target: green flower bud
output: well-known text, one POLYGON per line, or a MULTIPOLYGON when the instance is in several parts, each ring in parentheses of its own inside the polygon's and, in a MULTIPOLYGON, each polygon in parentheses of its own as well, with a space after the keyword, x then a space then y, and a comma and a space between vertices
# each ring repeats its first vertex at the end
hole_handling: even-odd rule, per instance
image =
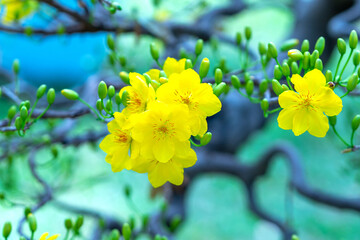
POLYGON ((150 45, 150 52, 152 57, 156 62, 159 58, 159 49, 157 45, 156 46, 155 42, 152 42, 150 45))
POLYGON ((207 145, 211 140, 212 138, 212 133, 210 132, 205 133, 204 135, 200 140, 200 144, 203 146, 207 145))
POLYGON ((122 227, 122 233, 124 240, 130 240, 131 236, 131 229, 129 224, 128 223, 124 223, 122 227))
POLYGON ((123 67, 125 67, 127 63, 126 57, 124 56, 120 56, 119 59, 120 65, 123 67))
POLYGON ((57 29, 57 34, 59 35, 63 35, 65 33, 66 29, 64 25, 62 24, 60 24, 57 29))
POLYGON ((50 88, 47 93, 47 101, 49 105, 53 104, 55 100, 55 90, 52 88, 50 88))
POLYGON ((214 93, 216 96, 220 96, 226 89, 226 84, 223 82, 219 83, 221 84, 216 85, 214 89, 214 93))
POLYGON ((260 95, 264 94, 267 89, 268 89, 268 82, 265 78, 264 80, 262 80, 259 86, 259 93, 260 95))
POLYGON ((290 75, 290 69, 287 63, 285 61, 282 66, 282 71, 284 76, 287 77, 290 75))
POLYGON ((82 226, 84 221, 84 217, 82 216, 78 216, 78 217, 75 222, 74 226, 74 230, 77 232, 79 231, 82 226))
POLYGON ((201 63, 200 66, 199 70, 199 74, 201 79, 205 77, 206 77, 206 76, 208 73, 210 65, 209 59, 208 58, 204 58, 201 63))
POLYGON ((102 104, 101 99, 98 99, 96 103, 96 107, 99 112, 100 112, 104 109, 103 108, 102 104))
POLYGON ((261 63, 263 67, 266 67, 268 63, 268 59, 266 55, 266 54, 262 56, 261 57, 261 63))
POLYGON ((351 126, 352 126, 352 130, 355 131, 357 130, 360 124, 360 116, 359 114, 357 115, 353 118, 351 126))
POLYGON ((329 122, 331 126, 335 126, 337 122, 337 116, 329 116, 331 117, 327 117, 329 118, 329 122))
POLYGON ((359 65, 360 63, 360 51, 358 50, 357 49, 354 53, 353 59, 353 63, 355 67, 359 65))
POLYGON ((15 59, 13 62, 12 68, 14 73, 15 73, 16 76, 19 72, 20 70, 20 63, 18 59, 15 59))
POLYGON ((357 47, 358 41, 358 36, 356 31, 354 30, 352 30, 349 37, 349 45, 351 49, 355 49, 357 47))
POLYGON ((252 31, 250 27, 248 26, 246 26, 245 29, 245 36, 246 40, 250 40, 252 36, 252 31))
POLYGON ((279 95, 284 91, 281 85, 278 80, 274 79, 272 81, 272 86, 273 90, 276 95, 279 95))
POLYGON ((132 192, 131 186, 127 184, 126 184, 124 188, 124 192, 126 197, 130 197, 132 192))
POLYGON ((36 95, 37 99, 39 99, 45 94, 47 86, 44 84, 43 84, 37 89, 37 93, 36 95))
POLYGON ((311 54, 310 59, 310 66, 312 67, 316 66, 315 65, 316 60, 319 58, 319 52, 317 50, 313 50, 315 51, 311 54))
POLYGON ((277 58, 278 54, 276 47, 274 43, 270 42, 268 45, 268 50, 270 54, 271 57, 273 58, 277 58))
POLYGON ((108 89, 108 97, 111 99, 115 94, 115 89, 113 85, 110 85, 108 89))
POLYGON ((303 54, 298 50, 296 49, 292 49, 288 51, 288 57, 293 61, 298 61, 302 59, 303 58, 303 54))
POLYGON ((37 222, 35 216, 33 214, 29 214, 27 218, 27 219, 29 226, 30 231, 33 233, 37 230, 37 222))
POLYGON ((64 225, 67 230, 71 230, 73 226, 72 220, 70 219, 65 219, 64 224, 64 225))
POLYGON ((121 11, 122 9, 122 8, 118 2, 112 2, 111 5, 113 7, 117 10, 121 11))
POLYGON ((323 64, 321 59, 317 59, 315 62, 315 64, 314 68, 319 70, 322 71, 323 69, 323 64))
POLYGON ((298 74, 299 68, 298 69, 298 64, 296 62, 292 62, 291 64, 291 68, 292 74, 298 74))
POLYGON ((23 121, 24 122, 25 122, 28 116, 28 111, 26 107, 24 105, 20 110, 20 117, 23 121))
POLYGON ((161 78, 162 77, 167 78, 167 77, 166 73, 162 70, 161 69, 159 77, 161 78))
POLYGON ((61 89, 61 94, 65 97, 70 100, 78 100, 79 98, 79 96, 77 92, 73 90, 69 89, 63 89, 62 91, 61 89))
POLYGON ((33 34, 33 30, 32 27, 28 26, 27 25, 24 29, 24 32, 26 36, 31 36, 33 34))
POLYGON ((236 75, 232 75, 231 78, 231 82, 233 86, 235 89, 239 89, 241 86, 240 80, 239 79, 236 75))
POLYGON ((266 55, 267 51, 266 44, 263 42, 259 42, 258 46, 258 50, 261 56, 264 55, 266 55))
POLYGON ((283 91, 288 91, 289 89, 289 88, 286 84, 282 84, 281 86, 283 89, 283 91))
POLYGON ((117 57, 116 59, 116 54, 113 52, 111 52, 108 56, 109 63, 113 66, 115 65, 116 61, 117 57))
POLYGON ((325 38, 323 37, 319 37, 315 45, 315 51, 316 49, 319 53, 319 56, 321 56, 324 50, 325 46, 325 38))
POLYGON ((8 113, 8 115, 7 115, 10 122, 11 122, 11 121, 14 117, 17 111, 17 107, 14 105, 13 105, 9 108, 8 113))
POLYGON ((239 45, 241 44, 242 40, 242 36, 240 32, 237 32, 236 35, 236 44, 239 45))
POLYGON ((121 103, 121 98, 119 94, 116 94, 115 97, 115 103, 118 105, 122 104, 121 103))
POLYGON ((119 230, 115 229, 113 231, 112 229, 110 236, 110 240, 119 240, 120 236, 120 234, 119 230))
POLYGON ((112 103, 110 99, 109 98, 106 102, 105 107, 107 111, 111 112, 112 110, 112 103))
POLYGON ((20 117, 17 117, 15 120, 15 126, 17 130, 21 130, 22 129, 23 121, 20 117))
POLYGON ((347 86, 346 87, 348 91, 353 91, 356 87, 358 83, 358 78, 357 74, 353 74, 349 79, 347 83, 347 86))
POLYGON ((327 70, 325 74, 326 82, 330 82, 334 79, 331 78, 333 77, 332 74, 331 70, 327 70))
POLYGON ((186 59, 185 64, 185 69, 189 69, 193 68, 193 65, 191 59, 186 59))
POLYGON ((280 50, 280 51, 285 52, 283 51, 287 51, 295 47, 299 44, 299 40, 297 39, 290 39, 286 41, 281 45, 280 50))
POLYGON ((265 113, 268 109, 269 107, 269 103, 268 100, 264 98, 264 100, 263 98, 260 104, 261 108, 265 113))
POLYGON ((222 70, 219 68, 218 67, 215 71, 215 82, 216 84, 220 84, 222 82, 223 76, 222 70))
POLYGON ((248 96, 251 96, 252 92, 253 94, 254 86, 254 82, 251 80, 249 80, 246 84, 245 89, 248 96))
POLYGON ((360 78, 360 68, 358 68, 357 73, 357 74, 360 78))
POLYGON ((303 64, 303 69, 306 70, 310 67, 310 54, 308 51, 304 53, 303 64))
POLYGON ((107 95, 107 86, 105 82, 103 81, 101 81, 98 86, 98 95, 100 99, 105 99, 107 95))
POLYGON ((203 41, 202 39, 198 39, 195 46, 195 55, 198 56, 202 53, 203 47, 203 41))
POLYGON ((338 38, 337 43, 338 50, 341 55, 344 55, 346 52, 346 41, 345 43, 344 39, 340 38, 338 38))
POLYGON ((301 51, 303 54, 308 51, 309 51, 309 48, 310 44, 308 40, 306 39, 302 42, 301 51))
POLYGON ((251 80, 251 76, 249 72, 245 72, 244 75, 244 81, 247 82, 251 80))
POLYGON ((3 227, 3 231, 2 234, 5 239, 7 239, 11 233, 12 229, 12 226, 10 222, 6 222, 3 227))
POLYGON ((28 218, 29 214, 31 214, 32 213, 30 207, 26 207, 24 210, 24 215, 26 219, 28 218))
POLYGON ((159 234, 156 234, 155 238, 154 236, 154 240, 162 240, 162 238, 159 234))
POLYGON ((274 70, 274 78, 278 80, 280 80, 283 75, 281 70, 280 69, 279 65, 275 65, 274 70))
POLYGON ((129 94, 126 90, 124 91, 123 92, 121 97, 122 103, 126 108, 127 104, 127 103, 129 99, 129 94))
POLYGON ((110 13, 111 14, 115 14, 116 12, 116 8, 112 6, 111 5, 108 9, 108 10, 110 13))
POLYGON ((21 240, 26 240, 24 236, 23 238, 22 236, 18 239, 21 240))
POLYGON ((143 75, 148 86, 149 85, 151 84, 151 78, 148 74, 144 73, 143 75))
POLYGON ((300 240, 298 236, 294 235, 292 235, 292 239, 290 240, 300 240))
POLYGON ((115 49, 115 45, 113 36, 110 34, 108 34, 107 37, 107 46, 108 46, 110 50, 114 51, 115 49))
POLYGON ((173 232, 176 230, 181 223, 181 221, 182 221, 180 216, 179 215, 175 215, 171 220, 170 225, 170 231, 173 232))

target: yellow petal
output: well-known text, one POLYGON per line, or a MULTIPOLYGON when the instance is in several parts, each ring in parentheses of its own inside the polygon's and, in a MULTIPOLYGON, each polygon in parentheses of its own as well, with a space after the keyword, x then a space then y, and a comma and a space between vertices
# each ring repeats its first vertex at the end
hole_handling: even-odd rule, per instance
POLYGON ((158 69, 152 69, 147 72, 145 73, 149 75, 152 80, 154 80, 158 81, 160 76, 160 70, 158 69))
POLYGON ((141 157, 139 157, 133 160, 134 163, 133 164, 132 170, 139 173, 144 173, 152 171, 154 168, 158 163, 158 161, 141 157))
POLYGON ((283 108, 285 108, 298 104, 299 98, 299 94, 293 91, 284 91, 284 92, 280 94, 278 99, 279 103, 279 105, 283 108))
POLYGON ((192 167, 195 164, 197 160, 197 156, 194 150, 190 148, 191 149, 187 151, 187 155, 185 156, 181 156, 175 155, 173 158, 174 161, 178 163, 184 168, 192 167))
POLYGON ((115 137, 114 134, 110 134, 106 136, 105 137, 99 145, 100 149, 101 149, 105 152, 109 154, 113 152, 116 149, 117 145, 115 141, 115 137))
POLYGON ((293 118, 293 125, 292 130, 295 136, 298 136, 304 133, 309 127, 309 114, 308 110, 304 109, 301 109, 297 111, 293 118))
POLYGON ((183 170, 180 165, 171 160, 172 161, 170 161, 166 163, 157 163, 153 170, 148 173, 148 178, 150 182, 154 188, 160 187, 168 181, 175 185, 181 185, 184 179, 183 170))
POLYGON ((206 83, 202 83, 204 84, 200 84, 200 85, 195 93, 197 98, 199 98, 198 103, 199 101, 199 109, 207 116, 211 116, 215 114, 221 110, 222 105, 218 97, 215 95, 213 93, 212 87, 208 84, 206 83))
POLYGON ((320 108, 322 112, 323 112, 328 116, 333 116, 337 115, 342 111, 342 107, 343 107, 341 98, 335 94, 333 90, 328 87, 322 87, 317 93, 314 97, 314 104, 315 106, 320 108))
POLYGON ((296 111, 295 109, 290 107, 291 108, 286 108, 281 110, 277 119, 279 127, 285 130, 289 130, 292 129, 293 125, 293 120, 296 113, 296 111))
POLYGON ((109 161, 109 159, 106 159, 109 164, 110 162, 112 169, 112 171, 115 172, 119 172, 123 170, 125 168, 129 170, 131 168, 129 152, 129 147, 123 146, 121 147, 119 147, 113 152, 112 157, 109 161))
POLYGON ((178 61, 176 59, 168 57, 164 63, 163 69, 169 79, 171 75, 175 73, 180 73, 185 70, 185 63, 186 59, 182 59, 178 61))
POLYGON ((329 130, 329 126, 328 119, 321 111, 315 108, 314 108, 310 110, 311 112, 311 114, 309 114, 309 127, 308 132, 312 135, 316 137, 325 137, 328 130, 329 130))
POLYGON ((166 139, 164 140, 154 141, 156 142, 152 143, 153 147, 153 153, 157 161, 158 160, 160 162, 165 163, 167 162, 174 156, 175 150, 174 142, 166 139))
POLYGON ((39 240, 46 240, 46 238, 49 234, 50 233, 46 232, 44 233, 40 236, 39 240))
POLYGON ((57 239, 60 235, 61 234, 56 234, 52 236, 47 239, 48 240, 53 240, 57 239))
POLYGON ((318 89, 325 86, 326 84, 326 79, 324 75, 321 71, 317 69, 314 69, 305 74, 304 78, 307 82, 309 86, 312 89, 311 92, 315 93, 318 89))

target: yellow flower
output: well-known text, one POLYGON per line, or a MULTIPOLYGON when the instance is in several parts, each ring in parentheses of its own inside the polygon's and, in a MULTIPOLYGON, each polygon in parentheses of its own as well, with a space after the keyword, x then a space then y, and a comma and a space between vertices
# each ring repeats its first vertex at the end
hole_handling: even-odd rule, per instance
POLYGON ((120 96, 122 96, 123 92, 126 91, 130 94, 127 101, 127 105, 124 111, 125 114, 129 114, 140 113, 146 110, 146 107, 148 103, 155 100, 155 92, 152 86, 148 86, 145 79, 143 75, 136 73, 130 73, 129 76, 131 86, 124 87, 120 92, 120 96))
POLYGON ((286 91, 279 95, 279 104, 284 109, 280 112, 277 120, 280 128, 287 130, 293 129, 292 130, 296 136, 300 135, 306 131, 307 131, 312 135, 318 137, 324 137, 329 129, 329 125, 327 116, 334 116, 339 114, 342 109, 342 99, 334 93, 333 90, 326 86, 326 80, 321 71, 315 69, 305 74, 304 78, 296 74, 292 76, 291 80, 294 85, 296 92, 292 91, 286 91))
POLYGON ((132 162, 129 153, 135 153, 131 156, 135 158, 137 154, 134 152, 138 152, 138 143, 132 140, 130 132, 131 127, 132 123, 125 114, 117 112, 114 115, 114 119, 108 125, 108 129, 110 134, 105 137, 99 146, 103 151, 107 153, 105 160, 112 165, 112 172, 118 172, 123 170, 124 168, 130 170, 132 166, 132 162))
POLYGON ((178 62, 176 59, 168 57, 165 61, 163 66, 163 70, 168 78, 173 74, 176 73, 180 73, 185 70, 185 64, 186 60, 185 58, 181 59, 178 62))
POLYGON ((160 75, 160 70, 158 69, 152 69, 147 72, 145 73, 149 75, 152 80, 159 81, 160 75))
POLYGON ((33 12, 35 11, 38 6, 38 2, 35 0, 1 0, 0 3, 0 8, 4 8, 4 13, 3 11, 2 19, 3 23, 8 24, 15 21, 19 20, 29 15, 33 12))
POLYGON ((207 130, 207 126, 206 117, 214 115, 221 110, 221 103, 217 96, 213 94, 213 89, 208 83, 201 83, 199 75, 192 69, 188 69, 178 74, 171 75, 168 82, 159 87, 156 93, 157 99, 162 102, 170 104, 184 104, 188 106, 189 112, 191 117, 189 121, 192 133, 192 135, 203 135, 207 130))
POLYGON ((184 154, 188 152, 190 148, 189 141, 191 134, 190 129, 188 125, 189 115, 187 107, 183 105, 169 105, 158 102, 154 102, 149 105, 148 110, 144 113, 135 115, 136 121, 132 130, 132 138, 141 145, 140 153, 142 157, 149 159, 155 159, 160 162, 165 163, 169 161, 174 156, 176 151, 180 154, 184 154))
POLYGON ((50 233, 46 232, 44 234, 43 233, 39 239, 40 240, 53 240, 57 239, 60 235, 61 234, 56 234, 47 238, 47 237, 49 234, 50 233))

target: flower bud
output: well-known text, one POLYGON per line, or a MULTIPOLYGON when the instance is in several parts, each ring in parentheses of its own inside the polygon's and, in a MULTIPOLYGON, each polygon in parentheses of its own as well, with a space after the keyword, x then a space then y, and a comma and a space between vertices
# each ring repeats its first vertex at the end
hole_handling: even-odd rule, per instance
POLYGON ((283 75, 281 70, 280 69, 279 65, 275 65, 274 70, 274 78, 278 80, 280 80, 283 75))
POLYGON ((281 85, 278 80, 274 79, 272 81, 272 86, 273 90, 276 95, 279 95, 284 91, 281 85))
POLYGON ((113 7, 117 10, 121 11, 122 9, 121 5, 117 2, 112 2, 111 5, 113 7))
POLYGON ((15 123, 14 124, 17 130, 21 130, 22 128, 23 122, 21 118, 19 117, 18 116, 15 120, 15 123))
POLYGON ((143 75, 145 79, 147 85, 150 85, 151 83, 151 77, 146 73, 143 74, 143 75))
POLYGON ((26 240, 26 238, 21 236, 19 239, 20 240, 26 240))
POLYGON ((202 39, 198 39, 195 46, 195 55, 198 56, 202 53, 203 47, 203 41, 202 39))
POLYGON ((127 103, 129 99, 129 93, 125 90, 124 90, 121 97, 122 104, 126 107, 127 105, 127 103))
POLYGON ((344 55, 346 52, 346 41, 345 43, 344 39, 340 38, 338 38, 337 43, 338 50, 341 55, 344 55))
POLYGON ((308 40, 306 39, 304 40, 303 40, 301 48, 301 51, 304 55, 305 52, 309 51, 309 47, 310 45, 308 40))
POLYGON ((290 69, 287 63, 285 61, 282 66, 282 71, 284 76, 287 77, 290 75, 290 69))
POLYGON ((115 89, 113 85, 110 85, 108 89, 108 97, 111 99, 115 94, 115 89))
POLYGON ((104 109, 103 108, 102 104, 101 99, 98 99, 96 103, 96 107, 99 112, 100 112, 104 109))
POLYGON ((264 98, 264 100, 263 98, 260 104, 261 108, 265 113, 268 109, 269 107, 269 103, 268 100, 264 98))
POLYGON ((357 49, 354 53, 353 59, 353 63, 355 67, 359 65, 360 63, 360 51, 358 50, 357 49))
POLYGON ((32 27, 28 26, 27 25, 24 29, 24 32, 26 36, 31 36, 33 34, 33 30, 32 27))
POLYGON ((120 233, 118 229, 113 229, 111 232, 110 236, 110 240, 119 240, 120 236, 120 233))
POLYGON ((310 57, 310 67, 314 67, 315 65, 316 60, 319 58, 319 52, 316 50, 314 50, 310 57))
POLYGON ((110 112, 112 111, 112 103, 110 99, 109 98, 106 102, 105 107, 106 110, 110 112))
POLYGON ((52 88, 50 88, 47 93, 47 101, 49 105, 53 104, 55 100, 55 90, 52 88))
POLYGON ((289 88, 286 84, 282 84, 281 86, 283 89, 283 91, 285 91, 289 90, 289 88))
POLYGON ((201 79, 205 77, 206 77, 206 76, 208 73, 210 65, 209 59, 208 58, 204 58, 201 63, 200 66, 199 70, 199 74, 201 79))
POLYGON ((114 51, 115 49, 115 45, 113 36, 110 34, 108 34, 107 37, 107 46, 108 46, 110 50, 114 51))
POLYGON ((122 233, 124 240, 130 240, 131 236, 131 229, 129 224, 128 223, 124 223, 122 227, 122 233))
POLYGON ((118 105, 122 104, 121 103, 121 98, 119 94, 116 94, 115 97, 115 103, 118 105))
POLYGON ((357 115, 353 118, 351 126, 352 126, 352 130, 354 131, 357 130, 360 124, 360 116, 359 114, 357 115))
POLYGON ((29 214, 31 214, 32 213, 30 207, 26 207, 24 210, 24 215, 26 219, 28 218, 29 214))
POLYGON ((43 84, 37 89, 37 93, 36 95, 37 99, 39 99, 45 94, 47 86, 44 84, 43 84))
POLYGON ((193 68, 193 65, 191 59, 186 59, 185 64, 185 70, 188 69, 193 68))
POLYGON ((266 54, 262 56, 261 57, 261 63, 263 67, 266 67, 268 63, 268 59, 269 60, 266 55, 266 54))
POLYGON ((300 240, 298 236, 294 235, 293 234, 291 240, 300 240))
POLYGON ((298 64, 296 62, 292 62, 291 64, 291 68, 292 74, 298 74, 299 68, 298 69, 298 64))
POLYGON ((28 116, 28 111, 26 107, 24 105, 20 110, 20 117, 23 121, 24 122, 25 122, 28 116))
POLYGON ((77 232, 79 231, 82 226, 84 221, 84 217, 82 216, 78 216, 78 217, 75 222, 74 226, 74 230, 77 232))
POLYGON ((259 93, 260 95, 264 94, 267 89, 268 89, 268 82, 265 78, 264 80, 262 80, 259 86, 259 93))
POLYGON ((261 56, 266 54, 267 52, 266 44, 263 42, 259 42, 258 46, 258 50, 261 56))
POLYGON ((150 52, 152 57, 156 62, 159 58, 159 51, 158 46, 154 43, 156 42, 152 42, 150 45, 150 52))
POLYGON ((71 230, 73 226, 72 220, 71 219, 67 219, 64 221, 64 225, 67 230, 71 230))
POLYGON ((286 41, 281 45, 280 50, 280 51, 285 52, 283 51, 287 51, 295 47, 299 44, 299 40, 297 39, 290 39, 286 41))
POLYGON ((308 51, 304 53, 303 63, 303 67, 305 71, 306 70, 310 67, 310 54, 308 51))
POLYGON ((29 214, 27 218, 27 219, 29 226, 31 232, 34 233, 37 229, 37 222, 35 216, 33 214, 29 214))
POLYGON ((319 37, 315 45, 315 51, 316 49, 319 53, 319 56, 321 56, 324 50, 325 46, 325 38, 323 37, 319 37))
POLYGON ((331 117, 327 117, 329 118, 329 122, 331 126, 335 126, 337 122, 337 116, 329 116, 331 117))
POLYGON ((330 82, 334 79, 331 78, 333 78, 331 70, 327 70, 325 74, 326 82, 330 82))
POLYGON ((357 47, 358 41, 358 36, 356 31, 354 30, 352 30, 349 37, 349 45, 351 49, 355 49, 357 47))
POLYGON ((319 70, 322 71, 323 69, 323 64, 321 59, 316 59, 315 63, 314 68, 319 70))
POLYGON ((98 95, 100 99, 105 99, 107 95, 107 86, 105 82, 103 81, 101 81, 98 86, 98 95))
POLYGON ((211 140, 212 138, 212 133, 210 132, 205 133, 204 135, 200 140, 200 144, 203 146, 207 145, 211 140))
POLYGON ((160 79, 162 77, 167 78, 167 77, 166 73, 162 70, 161 70, 159 75, 160 79))
POLYGON ((252 80, 248 80, 250 81, 247 81, 245 88, 246 92, 248 96, 251 96, 252 92, 253 94, 254 86, 254 82, 252 80))
POLYGON ((218 67, 215 71, 215 82, 216 84, 220 84, 222 82, 223 76, 222 70, 219 68, 218 67))
POLYGON ((12 229, 12 226, 10 222, 6 222, 3 227, 3 229, 2 234, 5 239, 7 239, 11 233, 12 229))
POLYGON ((250 41, 249 40, 251 39, 252 35, 252 31, 250 27, 248 26, 246 26, 245 29, 245 36, 246 40, 250 41))
POLYGON ((20 70, 20 63, 18 59, 15 59, 13 62, 12 68, 14 73, 15 73, 16 76, 19 72, 20 70))
POLYGON ((127 73, 123 71, 119 73, 119 75, 122 81, 126 84, 130 84, 129 76, 128 73, 127 73))
POLYGON ((168 82, 168 78, 162 77, 159 78, 159 83, 162 84, 167 83, 168 82))
POLYGON ((240 32, 237 32, 236 35, 236 44, 239 45, 241 44, 242 40, 242 36, 240 32))
POLYGON ((268 52, 269 52, 271 57, 273 58, 277 58, 278 54, 276 47, 274 43, 270 42, 269 44, 268 42, 268 52))
POLYGON ((10 122, 14 117, 16 113, 17 109, 18 108, 14 105, 13 105, 9 108, 8 113, 8 115, 7 115, 10 122))
POLYGON ((232 75, 231 78, 231 82, 233 86, 235 89, 239 89, 241 86, 240 80, 239 79, 236 75, 232 75))
POLYGON ((296 49, 292 49, 288 51, 288 57, 293 61, 298 61, 302 59, 303 58, 303 54, 298 50, 296 49))
POLYGON ((213 93, 217 96, 220 96, 226 89, 226 84, 223 82, 222 82, 216 86, 215 87, 213 91, 215 92, 213 93))
POLYGON ((347 86, 346 87, 348 91, 353 91, 356 87, 358 83, 358 78, 357 74, 353 74, 349 79, 347 83, 347 86))
POLYGON ((126 66, 127 62, 126 57, 124 56, 120 56, 119 59, 120 64, 122 67, 126 66))
POLYGON ((78 100, 79 98, 79 96, 77 92, 73 90, 69 89, 63 89, 61 92, 61 94, 65 97, 70 100, 78 100))

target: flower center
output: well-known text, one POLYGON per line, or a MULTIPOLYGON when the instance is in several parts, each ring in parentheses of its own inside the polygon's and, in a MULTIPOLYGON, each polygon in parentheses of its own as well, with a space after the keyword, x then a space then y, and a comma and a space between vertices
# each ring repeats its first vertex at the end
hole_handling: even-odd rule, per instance
POLYGON ((306 108, 313 107, 312 104, 312 99, 310 95, 308 94, 306 95, 301 95, 302 102, 301 100, 300 105, 300 106, 306 108))
MULTIPOLYGON (((156 124, 153 125, 153 138, 156 140, 164 139, 169 137, 173 137, 175 134, 175 132, 174 123, 173 123, 168 120, 164 121, 162 123, 156 124)), ((161 122, 161 118, 160 121, 161 122)))
POLYGON ((129 137, 128 134, 120 130, 117 130, 115 133, 115 141, 119 143, 127 143, 129 141, 129 137))
POLYGON ((142 101, 138 94, 136 93, 134 93, 129 99, 127 102, 128 107, 132 112, 136 112, 140 111, 140 109, 142 106, 142 101))

